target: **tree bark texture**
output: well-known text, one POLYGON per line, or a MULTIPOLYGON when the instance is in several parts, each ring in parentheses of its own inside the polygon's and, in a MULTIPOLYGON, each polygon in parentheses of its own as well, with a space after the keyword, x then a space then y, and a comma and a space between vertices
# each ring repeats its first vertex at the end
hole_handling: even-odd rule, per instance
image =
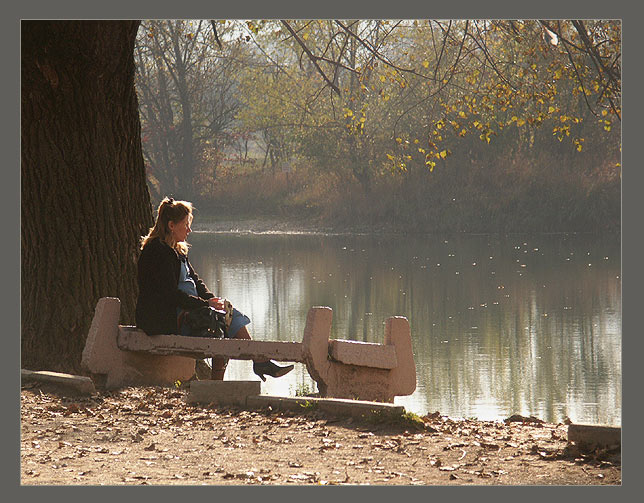
POLYGON ((140 238, 153 222, 142 154, 137 98, 134 86, 134 66, 133 51, 139 21, 22 21, 21 30, 21 362, 23 368, 79 372, 81 355, 96 303, 101 296, 116 296, 122 300, 122 323, 133 323, 136 298, 136 265, 140 238))

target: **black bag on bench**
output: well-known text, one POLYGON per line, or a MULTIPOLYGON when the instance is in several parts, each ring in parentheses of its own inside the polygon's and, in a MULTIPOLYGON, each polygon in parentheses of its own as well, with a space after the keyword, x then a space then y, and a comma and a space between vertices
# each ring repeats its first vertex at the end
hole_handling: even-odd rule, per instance
POLYGON ((225 319, 226 312, 217 310, 210 307, 205 306, 193 310, 184 312, 180 323, 187 323, 190 328, 191 336, 195 337, 224 338, 227 336, 227 327, 225 319))

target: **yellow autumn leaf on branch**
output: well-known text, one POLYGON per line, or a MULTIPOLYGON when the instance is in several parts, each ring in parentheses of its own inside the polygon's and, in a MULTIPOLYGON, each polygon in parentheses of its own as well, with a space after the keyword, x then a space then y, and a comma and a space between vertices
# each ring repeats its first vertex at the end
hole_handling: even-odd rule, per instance
POLYGON ((583 148, 582 142, 583 144, 584 140, 583 138, 579 138, 574 140, 574 144, 576 145, 576 150, 579 152, 581 152, 583 148))

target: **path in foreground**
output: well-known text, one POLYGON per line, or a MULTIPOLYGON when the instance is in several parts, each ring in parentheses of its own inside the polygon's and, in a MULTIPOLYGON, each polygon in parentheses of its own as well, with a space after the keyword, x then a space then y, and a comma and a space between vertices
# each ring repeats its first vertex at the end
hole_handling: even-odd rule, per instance
POLYGON ((621 453, 600 451, 585 455, 567 443, 567 426, 535 423, 507 423, 449 419, 436 413, 424 417, 424 429, 415 429, 412 424, 391 424, 324 417, 314 411, 296 414, 186 405, 186 389, 150 388, 129 388, 115 392, 102 392, 90 398, 70 398, 33 386, 21 391, 21 485, 237 485, 260 484, 281 485, 306 484, 339 485, 377 484, 382 485, 568 485, 621 484, 621 453))

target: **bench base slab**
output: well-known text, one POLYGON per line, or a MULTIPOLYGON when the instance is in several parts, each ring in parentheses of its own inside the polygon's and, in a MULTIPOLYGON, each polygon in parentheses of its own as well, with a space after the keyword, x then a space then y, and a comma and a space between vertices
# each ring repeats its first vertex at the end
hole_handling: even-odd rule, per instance
POLYGON ((330 414, 338 416, 361 417, 368 417, 374 415, 390 414, 395 416, 404 414, 405 410, 403 406, 385 403, 345 399, 329 398, 305 397, 286 397, 264 395, 250 396, 247 399, 247 408, 260 409, 270 407, 274 410, 285 411, 297 411, 301 412, 311 408, 330 414))
POLYGON ((75 394, 82 395, 93 395, 96 391, 93 381, 88 377, 48 371, 33 371, 21 369, 21 384, 36 382, 39 383, 51 384, 62 387, 75 394))

